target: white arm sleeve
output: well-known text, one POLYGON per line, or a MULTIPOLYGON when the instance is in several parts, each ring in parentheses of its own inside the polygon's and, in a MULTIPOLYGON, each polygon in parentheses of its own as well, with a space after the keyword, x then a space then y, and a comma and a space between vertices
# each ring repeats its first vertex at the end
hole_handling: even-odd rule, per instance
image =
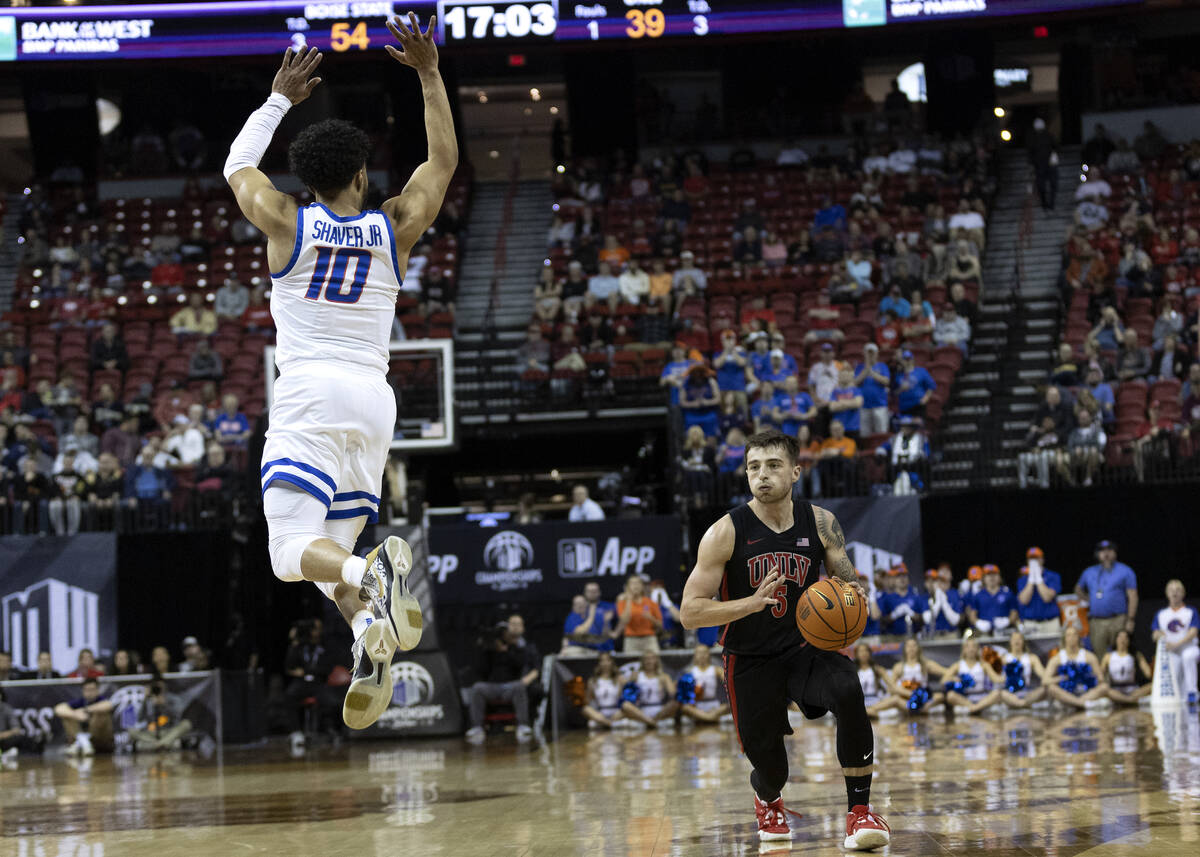
POLYGON ((954 611, 948 600, 943 595, 943 599, 941 602, 941 609, 944 616, 951 625, 957 625, 961 619, 961 614, 954 611))
POLYGON ((257 167, 271 140, 276 129, 291 106, 290 99, 279 93, 272 93, 264 104, 251 114, 241 131, 231 145, 229 155, 224 166, 223 174, 227 182, 238 170, 248 167, 257 167))

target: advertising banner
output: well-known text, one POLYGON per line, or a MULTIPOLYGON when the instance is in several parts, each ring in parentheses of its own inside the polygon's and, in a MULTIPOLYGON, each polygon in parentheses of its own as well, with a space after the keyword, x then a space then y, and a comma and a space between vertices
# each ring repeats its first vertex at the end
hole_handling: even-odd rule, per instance
POLYGON ((485 528, 474 525, 456 525, 430 528, 430 569, 439 602, 449 604, 482 604, 505 600, 568 604, 588 580, 608 578, 620 580, 635 572, 663 582, 670 593, 682 589, 679 573, 681 526, 676 516, 651 516, 586 523, 554 522, 525 526, 485 528))
POLYGON ((55 668, 65 673, 75 667, 80 649, 91 648, 98 658, 109 655, 117 644, 116 535, 111 533, 85 533, 70 537, 9 536, 0 539, 0 649, 11 652, 14 664, 23 669, 35 669, 39 651, 49 651, 55 668))
POLYGON ((459 691, 447 656, 441 652, 425 652, 418 650, 411 652, 398 652, 390 670, 394 686, 391 704, 374 725, 364 730, 348 733, 355 738, 365 737, 436 736, 457 735, 463 732, 462 708, 459 691))
POLYGON ((859 572, 874 580, 874 570, 890 568, 901 561, 905 563, 914 582, 921 587, 925 570, 922 537, 920 502, 916 496, 903 497, 860 497, 820 499, 817 504, 831 511, 838 519, 845 534, 847 554, 859 572))
MULTIPOLYGON (((82 681, 78 679, 48 680, 3 682, 4 692, 27 735, 33 737, 40 733, 46 735, 50 744, 62 741, 63 729, 53 710, 57 704, 80 698, 82 681)), ((191 722, 194 732, 198 732, 219 743, 223 739, 218 670, 203 672, 169 673, 164 676, 167 694, 177 697, 183 717, 191 722)), ((140 715, 152 678, 149 674, 100 678, 100 693, 112 701, 114 731, 119 747, 126 730, 141 726, 140 715)))

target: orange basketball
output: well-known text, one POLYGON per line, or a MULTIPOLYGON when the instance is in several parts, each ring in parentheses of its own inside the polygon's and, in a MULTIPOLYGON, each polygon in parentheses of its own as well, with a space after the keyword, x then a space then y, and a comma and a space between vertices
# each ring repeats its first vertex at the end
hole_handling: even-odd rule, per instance
POLYGON ((862 635, 868 616, 868 608, 856 590, 834 579, 825 579, 817 582, 804 591, 797 606, 796 621, 799 629, 807 641, 818 648, 831 651, 838 651, 851 645, 862 635))

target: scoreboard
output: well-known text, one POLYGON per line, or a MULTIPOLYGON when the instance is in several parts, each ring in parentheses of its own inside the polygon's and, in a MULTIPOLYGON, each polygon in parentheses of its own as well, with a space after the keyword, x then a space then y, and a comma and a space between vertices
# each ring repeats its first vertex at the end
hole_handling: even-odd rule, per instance
POLYGON ((199 2, 0 8, 0 61, 30 61, 215 57, 281 53, 285 48, 313 46, 332 52, 362 51, 393 41, 384 21, 392 15, 414 12, 423 22, 436 13, 438 43, 479 44, 587 41, 651 42, 659 38, 706 39, 719 36, 850 27, 890 27, 915 22, 1047 13, 1140 4, 1143 0, 789 0, 623 0, 507 2, 503 0, 455 0, 308 2, 289 0, 209 0, 199 2))

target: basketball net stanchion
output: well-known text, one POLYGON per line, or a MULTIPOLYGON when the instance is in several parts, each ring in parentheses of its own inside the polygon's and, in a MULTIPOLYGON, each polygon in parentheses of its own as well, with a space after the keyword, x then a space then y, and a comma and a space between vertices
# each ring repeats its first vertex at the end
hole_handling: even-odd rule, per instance
POLYGON ((1155 661, 1154 675, 1152 683, 1151 706, 1156 709, 1177 708, 1182 706, 1184 702, 1176 667, 1177 658, 1168 650, 1165 638, 1158 640, 1155 661))

